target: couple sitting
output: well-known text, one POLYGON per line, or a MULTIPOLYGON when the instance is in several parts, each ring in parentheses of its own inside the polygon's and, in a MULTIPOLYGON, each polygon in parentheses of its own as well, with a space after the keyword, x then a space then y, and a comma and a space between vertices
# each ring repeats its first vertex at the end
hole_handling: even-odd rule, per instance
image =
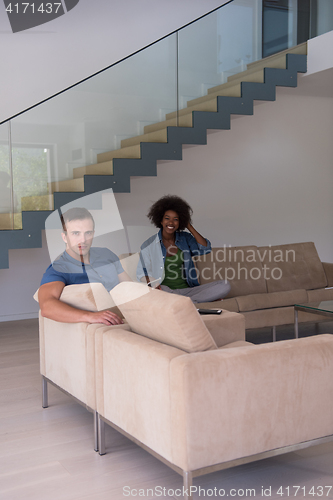
MULTIPOLYGON (((203 285, 199 285, 194 266, 192 256, 200 255, 211 252, 210 242, 201 236, 191 224, 191 207, 181 198, 174 196, 165 196, 156 202, 150 209, 148 216, 153 224, 160 229, 158 234, 148 239, 141 247, 140 257, 137 274, 139 280, 164 291, 190 297, 195 302, 207 302, 221 299, 230 292, 230 283, 222 280, 203 285)), ((89 211, 83 208, 73 208, 64 213, 61 217, 63 231, 62 237, 66 245, 66 251, 52 263, 44 273, 38 295, 42 315, 53 320, 71 323, 81 322, 111 324, 120 324, 123 320, 109 310, 94 312, 84 311, 73 307, 59 300, 63 289, 66 285, 99 282, 109 291, 121 281, 132 281, 122 267, 118 257, 106 248, 91 248, 94 235, 94 220, 89 211)))

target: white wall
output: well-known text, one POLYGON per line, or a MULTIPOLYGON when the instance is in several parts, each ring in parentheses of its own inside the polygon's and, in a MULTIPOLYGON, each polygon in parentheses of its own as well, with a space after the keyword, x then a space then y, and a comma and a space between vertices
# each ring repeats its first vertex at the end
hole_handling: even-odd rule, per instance
POLYGON ((224 4, 228 0, 97 0, 80 0, 76 7, 64 15, 53 21, 32 29, 13 34, 6 14, 4 5, 0 5, 0 56, 1 64, 0 97, 0 122, 102 69, 177 29, 219 6, 224 4))
MULTIPOLYGON (((157 177, 134 178, 131 182, 131 193, 115 195, 124 225, 149 226, 146 214, 151 203, 164 194, 173 193, 185 197, 194 209, 194 223, 198 230, 210 239, 214 245, 278 244, 305 241, 314 241, 322 260, 333 262, 333 233, 332 229, 333 197, 333 143, 332 139, 333 119, 333 73, 331 69, 300 77, 297 89, 277 88, 277 102, 267 102, 256 106, 254 116, 246 116, 233 119, 230 131, 217 131, 208 135, 208 145, 183 148, 183 161, 159 163, 157 177)), ((40 278, 49 262, 46 248, 38 250, 10 250, 10 268, 0 270, 0 321, 37 315, 37 307, 31 297, 38 286, 40 278)), ((148 227, 142 239, 147 238, 148 227)), ((313 51, 311 57, 317 57, 313 51)))

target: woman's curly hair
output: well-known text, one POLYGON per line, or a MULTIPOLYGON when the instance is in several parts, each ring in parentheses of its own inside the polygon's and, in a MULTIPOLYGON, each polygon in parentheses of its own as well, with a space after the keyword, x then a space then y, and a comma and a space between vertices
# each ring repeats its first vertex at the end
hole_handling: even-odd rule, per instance
POLYGON ((171 195, 166 195, 157 201, 151 206, 147 216, 156 227, 161 228, 161 222, 166 211, 171 210, 177 213, 179 217, 179 230, 184 230, 191 221, 191 218, 193 211, 189 204, 181 198, 177 196, 171 195))

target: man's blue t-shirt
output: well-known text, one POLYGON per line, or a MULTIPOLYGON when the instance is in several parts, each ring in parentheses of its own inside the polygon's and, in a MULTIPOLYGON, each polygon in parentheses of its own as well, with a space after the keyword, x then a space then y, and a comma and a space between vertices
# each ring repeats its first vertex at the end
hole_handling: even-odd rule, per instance
POLYGON ((62 254, 48 267, 41 280, 41 285, 52 282, 58 281, 62 282, 66 285, 79 284, 83 284, 91 282, 95 282, 102 283, 108 291, 115 287, 119 282, 118 275, 124 271, 117 255, 106 248, 99 248, 93 247, 90 249, 89 264, 85 264, 71 257, 66 251, 62 254))

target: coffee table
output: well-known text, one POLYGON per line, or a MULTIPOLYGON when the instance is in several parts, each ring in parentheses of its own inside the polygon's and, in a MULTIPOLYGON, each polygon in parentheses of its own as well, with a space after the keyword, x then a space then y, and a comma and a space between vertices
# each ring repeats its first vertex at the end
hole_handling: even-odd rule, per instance
POLYGON ((326 301, 316 302, 311 303, 301 304, 294 304, 294 326, 295 338, 298 338, 298 311, 304 311, 310 313, 322 315, 327 316, 331 316, 333 320, 333 300, 326 301))

